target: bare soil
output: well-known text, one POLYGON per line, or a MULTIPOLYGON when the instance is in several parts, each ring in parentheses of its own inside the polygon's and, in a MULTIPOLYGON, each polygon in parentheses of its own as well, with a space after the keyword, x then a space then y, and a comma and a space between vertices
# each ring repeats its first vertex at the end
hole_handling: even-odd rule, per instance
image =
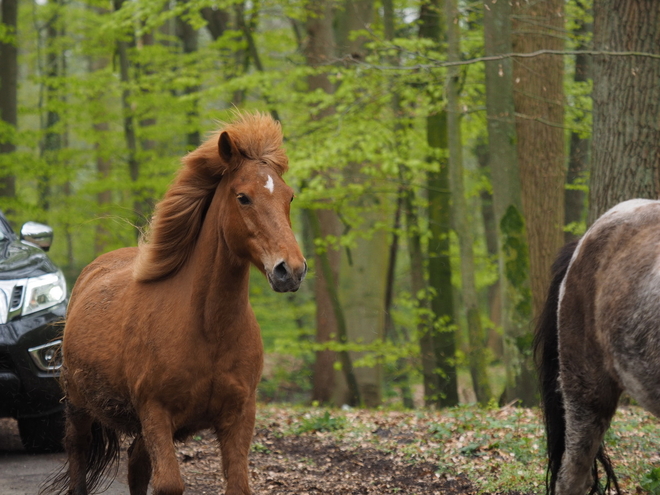
MULTIPOLYGON (((250 460, 251 485, 254 493, 291 494, 430 494, 477 494, 476 489, 464 475, 456 477, 436 474, 436 466, 430 462, 407 463, 390 452, 385 452, 372 448, 350 448, 313 434, 307 435, 278 437, 267 429, 258 429, 254 440, 267 448, 251 453, 250 460)), ((178 450, 187 487, 186 494, 215 494, 224 487, 214 446, 215 442, 210 433, 205 433, 200 439, 189 442, 178 450)))

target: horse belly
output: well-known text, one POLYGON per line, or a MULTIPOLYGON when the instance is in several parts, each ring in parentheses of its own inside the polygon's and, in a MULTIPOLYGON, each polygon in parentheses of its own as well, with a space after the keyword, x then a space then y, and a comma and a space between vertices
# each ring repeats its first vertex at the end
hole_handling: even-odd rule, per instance
POLYGON ((602 334, 612 358, 612 365, 621 385, 637 402, 655 415, 660 416, 660 264, 658 256, 653 250, 642 250, 637 256, 617 261, 616 268, 610 269, 611 279, 599 296, 597 317, 602 334))

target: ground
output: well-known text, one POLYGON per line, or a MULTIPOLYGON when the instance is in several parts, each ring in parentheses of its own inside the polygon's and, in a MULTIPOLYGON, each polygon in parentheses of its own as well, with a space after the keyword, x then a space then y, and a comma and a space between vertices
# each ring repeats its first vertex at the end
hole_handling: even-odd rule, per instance
MULTIPOLYGON (((255 493, 290 494, 419 494, 477 494, 475 486, 464 477, 456 477, 436 474, 436 466, 430 462, 408 463, 399 456, 373 448, 350 448, 315 435, 277 437, 267 430, 259 430, 255 438, 265 449, 252 453, 250 462, 251 484, 255 493)), ((214 494, 223 482, 220 477, 217 458, 208 455, 207 446, 213 443, 209 436, 204 436, 202 449, 197 445, 189 445, 179 451, 187 487, 187 493, 202 494, 214 494)))
MULTIPOLYGON (((383 411, 304 409, 264 406, 260 409, 250 460, 251 485, 255 493, 292 494, 443 494, 450 495, 488 493, 483 483, 477 483, 466 474, 443 464, 453 462, 441 452, 454 450, 463 461, 484 464, 483 469, 496 475, 499 468, 491 464, 497 457, 508 463, 511 456, 492 444, 488 453, 477 454, 474 442, 474 432, 465 430, 465 418, 460 415, 451 417, 432 412, 387 412, 383 411), (453 439, 444 439, 443 434, 454 429, 458 435, 453 439), (436 428, 443 423, 446 429, 436 428)), ((180 446, 178 451, 188 494, 216 494, 219 487, 224 486, 214 437, 205 431, 180 446)), ((513 409, 504 414, 534 419, 536 414, 513 409)), ((505 490, 496 492, 513 495, 532 492, 505 490)), ((472 470, 471 476, 479 476, 477 471, 472 470)), ((535 478, 543 471, 539 467, 535 478)))
MULTIPOLYGON (((354 409, 344 410, 260 404, 250 458, 250 481, 254 494, 347 494, 421 494, 466 495, 477 494, 528 495, 544 493, 543 431, 538 409, 465 406, 438 411, 391 411, 354 409)), ((619 409, 606 440, 624 494, 651 493, 660 495, 660 459, 657 448, 660 443, 660 428, 656 419, 636 406, 619 409)), ((216 494, 225 492, 219 454, 213 434, 203 431, 176 447, 188 495, 216 494)), ((119 480, 126 480, 125 450, 119 472, 119 480)), ((0 420, 0 430, 16 427, 6 420, 0 420)), ((16 430, 12 436, 14 444, 20 445, 16 430)))
MULTIPOLYGON (((460 407, 439 411, 328 410, 319 408, 296 408, 272 405, 260 405, 250 461, 251 485, 255 494, 408 494, 468 495, 473 494, 529 495, 545 493, 544 437, 539 409, 520 409, 511 405, 501 408, 460 407)), ((624 494, 660 493, 660 477, 658 449, 660 442, 660 427, 656 419, 638 407, 620 408, 607 437, 608 448, 624 494)), ((214 438, 207 432, 187 440, 177 451, 189 494, 215 494, 224 485, 214 438)))

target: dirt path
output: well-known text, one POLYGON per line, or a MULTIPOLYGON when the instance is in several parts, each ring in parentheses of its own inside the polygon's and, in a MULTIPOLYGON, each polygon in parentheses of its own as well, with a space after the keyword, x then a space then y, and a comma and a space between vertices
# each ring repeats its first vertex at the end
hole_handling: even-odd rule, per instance
MULTIPOLYGON (((255 441, 260 447, 251 453, 250 461, 251 485, 255 493, 288 495, 321 494, 422 494, 465 495, 478 493, 475 488, 465 477, 440 476, 436 474, 436 466, 430 462, 408 463, 390 453, 371 448, 354 449, 339 445, 320 436, 312 435, 278 437, 268 430, 262 429, 256 432, 255 441)), ((215 494, 224 483, 220 475, 219 459, 215 453, 215 441, 210 433, 205 433, 202 437, 188 442, 178 450, 187 487, 186 493, 198 495, 215 494)))

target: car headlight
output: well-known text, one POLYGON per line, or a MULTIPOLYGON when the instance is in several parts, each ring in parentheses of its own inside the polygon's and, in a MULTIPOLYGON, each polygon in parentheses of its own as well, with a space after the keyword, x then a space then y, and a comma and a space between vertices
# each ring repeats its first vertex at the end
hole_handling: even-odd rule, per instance
POLYGON ((57 272, 44 275, 37 277, 27 279, 25 298, 23 309, 23 315, 29 314, 46 309, 62 302, 66 297, 66 283, 62 272, 58 270, 57 272))

